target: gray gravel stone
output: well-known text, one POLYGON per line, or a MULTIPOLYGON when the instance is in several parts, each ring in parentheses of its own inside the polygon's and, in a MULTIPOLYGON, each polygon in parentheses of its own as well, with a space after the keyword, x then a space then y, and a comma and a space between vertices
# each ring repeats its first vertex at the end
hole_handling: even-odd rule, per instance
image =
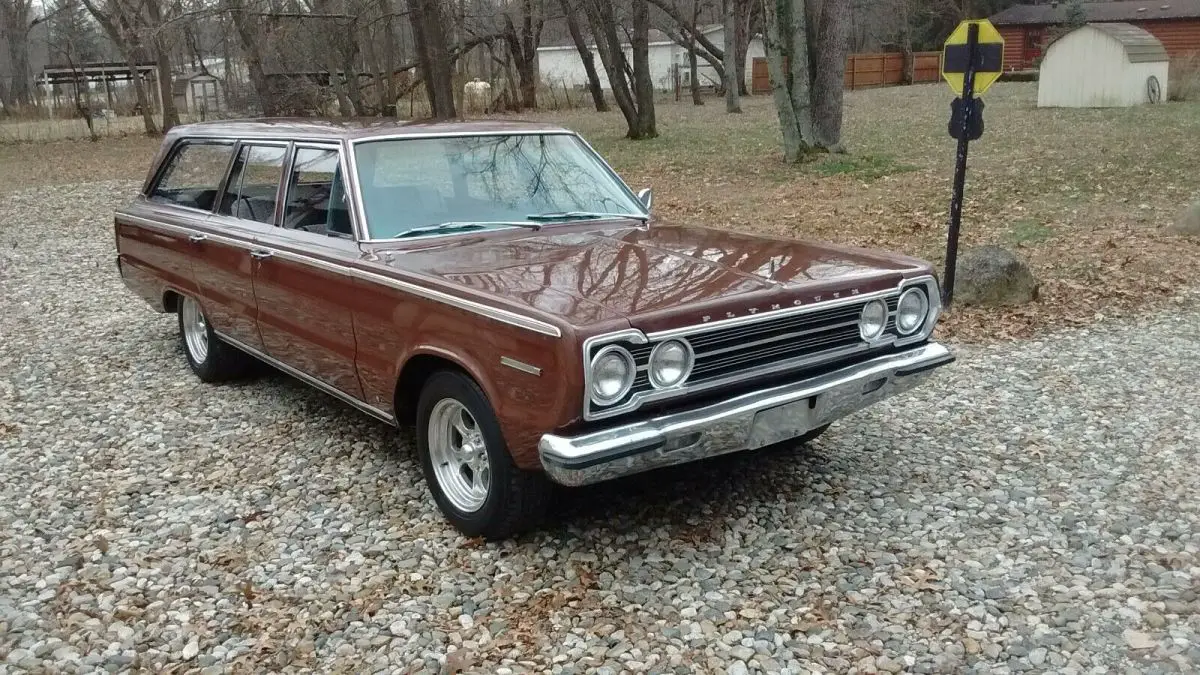
POLYGON ((1200 304, 1186 292, 1167 312, 1013 344, 958 349, 959 361, 924 387, 846 419, 804 451, 748 454, 563 494, 547 527, 513 542, 479 545, 456 534, 436 512, 410 453, 411 439, 277 373, 226 386, 202 385, 186 370, 173 318, 154 314, 122 287, 114 271, 110 211, 135 185, 99 182, 6 193, 0 208, 0 672, 186 671, 440 672, 453 659, 469 672, 792 672, 981 672, 1191 672, 1200 661, 1199 420, 1193 394, 1200 377, 1200 304))

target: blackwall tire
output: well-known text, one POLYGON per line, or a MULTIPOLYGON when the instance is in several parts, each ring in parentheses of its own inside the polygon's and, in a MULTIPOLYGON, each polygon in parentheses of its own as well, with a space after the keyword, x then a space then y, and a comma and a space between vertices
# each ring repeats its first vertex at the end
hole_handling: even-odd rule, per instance
POLYGON ((193 298, 186 296, 179 301, 178 315, 180 334, 183 342, 184 352, 191 370, 203 381, 210 383, 221 382, 243 377, 249 373, 254 364, 253 358, 234 347, 220 340, 215 334, 200 303, 193 298))
POLYGON ((435 501, 448 521, 466 536, 490 539, 505 539, 536 527, 544 516, 552 486, 542 473, 520 470, 512 461, 493 410, 486 396, 475 381, 461 372, 447 370, 435 373, 426 381, 419 398, 416 417, 417 449, 425 478, 435 501))

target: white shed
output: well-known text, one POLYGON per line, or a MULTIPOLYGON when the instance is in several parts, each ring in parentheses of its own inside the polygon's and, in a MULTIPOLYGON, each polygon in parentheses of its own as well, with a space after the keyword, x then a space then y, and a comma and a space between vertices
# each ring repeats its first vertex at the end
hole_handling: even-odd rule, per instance
MULTIPOLYGON (((547 45, 537 48, 540 79, 551 86, 584 87, 587 83, 586 74, 577 50, 572 42, 566 41, 561 44, 547 45)), ((649 58, 652 80, 656 89, 667 90, 673 89, 675 67, 679 67, 682 87, 690 86, 687 50, 656 29, 650 31, 649 58)), ((748 47, 745 66, 747 83, 751 82, 753 58, 765 56, 761 37, 753 36, 748 47)), ((702 86, 719 85, 720 81, 715 69, 701 57, 698 61, 697 78, 702 86)), ((724 30, 721 24, 702 26, 701 31, 714 45, 724 49, 724 30)), ((610 87, 594 43, 590 48, 602 87, 606 89, 610 87)), ((627 45, 625 50, 627 58, 632 59, 631 49, 627 45)))
POLYGON ((1040 68, 1038 99, 1038 107, 1125 107, 1162 101, 1167 90, 1169 65, 1168 54, 1160 41, 1144 29, 1127 23, 1092 23, 1070 32, 1052 43, 1047 50, 1040 68))

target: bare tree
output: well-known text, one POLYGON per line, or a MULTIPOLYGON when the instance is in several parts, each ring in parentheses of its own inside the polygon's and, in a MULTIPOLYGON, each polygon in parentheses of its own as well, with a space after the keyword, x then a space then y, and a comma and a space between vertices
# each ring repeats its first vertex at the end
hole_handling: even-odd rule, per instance
POLYGON ((588 17, 600 57, 605 69, 614 98, 627 123, 627 137, 633 140, 657 137, 654 108, 654 91, 650 73, 648 49, 649 14, 646 0, 632 0, 632 27, 630 43, 632 66, 626 58, 623 44, 617 30, 619 24, 615 15, 613 4, 610 0, 581 0, 588 17))
POLYGON ((134 6, 130 0, 82 0, 84 5, 121 53, 127 63, 138 106, 142 113, 145 132, 149 135, 156 135, 160 132, 153 116, 153 112, 139 65, 146 61, 148 52, 144 43, 144 33, 147 26, 145 15, 134 6))
POLYGON ((162 132, 166 132, 180 123, 175 105, 173 93, 173 73, 170 55, 170 38, 172 31, 164 22, 159 0, 142 0, 146 15, 147 25, 151 33, 150 40, 153 45, 157 70, 157 79, 160 91, 162 132))
MULTIPOLYGON (((724 64, 726 73, 739 73, 736 55, 738 49, 730 47, 735 45, 738 26, 737 5, 736 0, 724 0, 724 29, 725 41, 724 64)), ((732 78, 726 77, 725 88, 726 113, 741 113, 740 92, 742 84, 738 82, 739 78, 736 76, 732 78)))
POLYGON ((521 0, 515 4, 519 9, 503 13, 503 35, 519 80, 522 107, 537 108, 537 91, 539 76, 537 65, 537 52, 544 21, 539 3, 534 0, 521 0), (514 13, 518 15, 516 24, 513 20, 514 13), (519 22, 520 30, 516 27, 519 22))
POLYGON ((654 101, 654 87, 649 62, 649 8, 647 0, 632 0, 632 33, 630 39, 633 64, 633 77, 637 108, 637 134, 630 137, 636 139, 653 138, 657 136, 654 101))
POLYGON ((576 9, 572 4, 572 0, 560 0, 561 5, 570 35, 582 62, 588 82, 588 86, 597 112, 608 112, 608 106, 595 64, 593 54, 586 42, 575 14, 576 9))
POLYGON ((704 101, 701 95, 700 85, 698 75, 698 61, 695 36, 701 10, 700 0, 692 0, 693 10, 691 20, 692 29, 689 33, 688 55, 689 61, 690 90, 694 105, 704 105, 704 101))
POLYGON ((436 0, 407 0, 417 53, 419 68, 427 91, 433 119, 451 119, 456 117, 450 54, 443 28, 444 24, 440 2, 436 0))
POLYGON ((9 86, 5 87, 0 82, 0 100, 7 109, 17 106, 29 105, 34 102, 33 93, 30 81, 31 77, 29 33, 33 23, 32 0, 0 0, 0 41, 7 43, 8 57, 13 77, 9 86))
POLYGON ((666 31, 676 43, 690 51, 696 51, 688 46, 694 42, 698 47, 698 56, 706 60, 724 83, 725 77, 724 50, 711 41, 700 29, 695 20, 688 17, 676 3, 677 0, 647 0, 673 21, 678 31, 666 31))
POLYGON ((846 56, 849 0, 823 0, 819 8, 810 0, 763 0, 766 50, 772 91, 781 128, 785 161, 796 162, 817 151, 842 151, 841 134, 844 76, 846 56))

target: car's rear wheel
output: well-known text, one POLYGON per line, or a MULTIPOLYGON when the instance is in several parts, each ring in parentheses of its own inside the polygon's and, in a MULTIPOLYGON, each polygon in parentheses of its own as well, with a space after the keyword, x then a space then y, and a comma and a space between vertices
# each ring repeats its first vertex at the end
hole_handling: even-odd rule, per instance
POLYGON ((201 305, 193 297, 184 297, 179 301, 178 316, 180 330, 188 363, 194 373, 204 382, 215 382, 224 381, 243 376, 247 373, 253 362, 251 357, 217 338, 201 305))
POLYGON ((484 393, 470 377, 458 371, 441 371, 429 377, 421 393, 417 408, 417 444, 424 475, 436 502, 447 519, 465 535, 497 539, 509 537, 536 526, 544 514, 551 487, 543 474, 523 470, 515 466, 509 453, 493 410, 484 393))

